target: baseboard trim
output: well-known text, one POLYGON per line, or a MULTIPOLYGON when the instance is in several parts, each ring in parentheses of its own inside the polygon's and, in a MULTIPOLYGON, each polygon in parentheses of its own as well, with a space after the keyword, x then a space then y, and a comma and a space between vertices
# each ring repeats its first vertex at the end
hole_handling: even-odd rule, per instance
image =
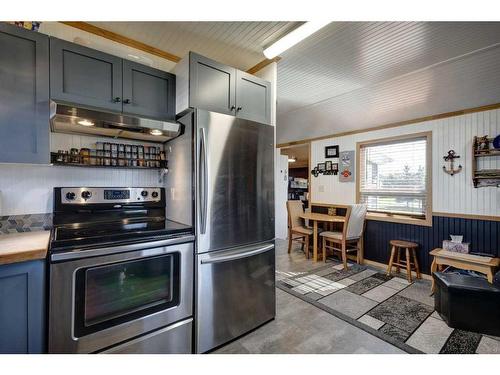
MULTIPOLYGON (((370 260, 366 259, 364 259, 364 263, 380 269, 384 271, 386 271, 388 266, 388 264, 385 264, 370 260)), ((421 277, 424 279, 432 281, 433 280, 432 276, 424 273, 421 273, 421 277)), ((406 274, 406 269, 401 269, 401 274, 407 275, 406 274)))

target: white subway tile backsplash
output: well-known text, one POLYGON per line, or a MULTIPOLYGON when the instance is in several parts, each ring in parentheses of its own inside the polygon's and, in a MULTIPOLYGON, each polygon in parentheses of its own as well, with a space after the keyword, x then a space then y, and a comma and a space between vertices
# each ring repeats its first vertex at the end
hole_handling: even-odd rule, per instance
POLYGON ((53 201, 53 188, 61 186, 142 186, 148 187, 155 186, 164 186, 159 182, 158 171, 154 170, 115 169, 53 166, 47 165, 5 164, 0 164, 0 216, 41 213, 52 213, 53 201))

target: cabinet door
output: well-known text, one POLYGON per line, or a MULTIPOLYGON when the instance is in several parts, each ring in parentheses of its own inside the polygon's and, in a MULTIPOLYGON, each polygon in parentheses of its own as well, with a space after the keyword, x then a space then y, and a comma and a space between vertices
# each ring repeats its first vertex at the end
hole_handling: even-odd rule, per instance
POLYGON ((235 97, 236 69, 217 62, 197 54, 191 52, 190 57, 190 80, 189 84, 190 98, 190 107, 198 108, 221 113, 235 115, 235 97))
POLYGON ((49 40, 47 36, 11 25, 0 23, 0 150, 0 162, 31 163, 49 163, 49 75, 49 40))
POLYGON ((236 116, 242 118, 249 120, 267 124, 271 124, 271 86, 270 82, 264 80, 242 71, 237 71, 236 92, 236 116))
POLYGON ((41 353, 45 352, 45 286, 45 260, 37 260, 0 266, 0 353, 25 353, 41 353))
POLYGON ((122 59, 89 48, 54 38, 50 38, 50 90, 52 99, 75 104, 122 112, 122 59))
POLYGON ((175 119, 175 75, 127 60, 123 60, 123 112, 135 115, 161 119, 175 119))

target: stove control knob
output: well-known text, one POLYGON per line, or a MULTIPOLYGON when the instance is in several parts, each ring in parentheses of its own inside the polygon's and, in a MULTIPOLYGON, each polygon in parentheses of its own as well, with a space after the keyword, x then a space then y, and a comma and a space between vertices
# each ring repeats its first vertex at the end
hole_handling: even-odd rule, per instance
POLYGON ((141 196, 144 197, 144 198, 148 196, 148 191, 144 190, 142 191, 141 192, 141 196))
POLYGON ((66 199, 69 200, 74 200, 76 196, 77 195, 73 192, 70 192, 66 193, 66 199))
POLYGON ((91 198, 92 194, 90 191, 84 191, 81 193, 81 197, 86 200, 90 198, 91 198))
POLYGON ((158 196, 158 192, 154 191, 153 193, 152 191, 152 196, 153 198, 157 198, 158 196))

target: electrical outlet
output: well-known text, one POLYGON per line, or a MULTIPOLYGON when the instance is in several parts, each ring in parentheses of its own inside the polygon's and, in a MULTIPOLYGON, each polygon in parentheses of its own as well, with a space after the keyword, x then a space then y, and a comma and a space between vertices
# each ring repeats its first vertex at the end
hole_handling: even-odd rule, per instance
POLYGON ((319 192, 324 192, 325 190, 325 186, 323 185, 319 185, 319 192))

